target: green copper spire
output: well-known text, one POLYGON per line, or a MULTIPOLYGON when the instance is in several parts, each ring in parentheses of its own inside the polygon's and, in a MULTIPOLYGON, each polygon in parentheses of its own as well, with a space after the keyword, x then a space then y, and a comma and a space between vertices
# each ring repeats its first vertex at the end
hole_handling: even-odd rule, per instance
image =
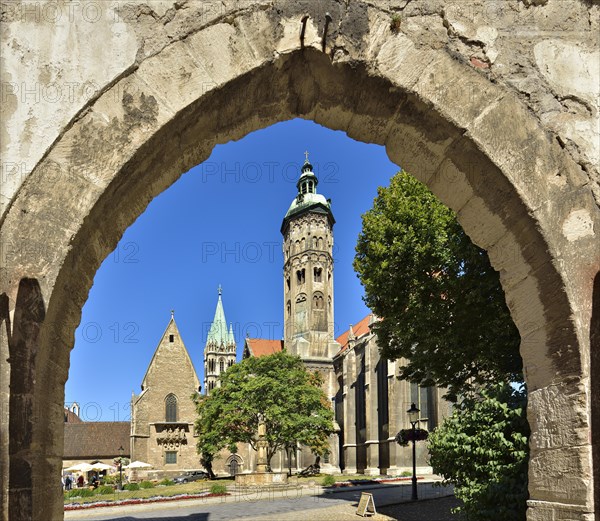
POLYGON ((218 286, 218 300, 214 318, 209 331, 207 340, 207 344, 226 345, 229 339, 228 331, 221 297, 222 293, 221 285, 218 286))
POLYGON ((317 193, 317 188, 318 180, 308 159, 308 152, 305 152, 305 160, 301 170, 301 174, 297 182, 297 194, 290 206, 284 218, 281 228, 283 234, 291 219, 307 212, 323 213, 327 215, 332 226, 335 222, 331 209, 331 201, 322 195, 317 193))
POLYGON ((228 338, 228 343, 232 344, 236 342, 235 341, 233 330, 233 326, 231 322, 230 324, 228 338))

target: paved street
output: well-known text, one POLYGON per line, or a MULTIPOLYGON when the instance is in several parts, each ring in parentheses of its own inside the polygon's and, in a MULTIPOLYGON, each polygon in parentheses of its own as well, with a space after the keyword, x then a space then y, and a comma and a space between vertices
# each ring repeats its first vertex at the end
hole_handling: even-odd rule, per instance
MULTIPOLYGON (((296 521, 322 520, 341 521, 347 519, 357 519, 356 508, 361 493, 360 489, 326 494, 322 494, 319 486, 281 492, 260 493, 256 492, 236 493, 226 497, 201 500, 189 500, 158 504, 100 508, 76 512, 65 512, 65 519, 79 521, 135 521, 139 520, 162 521, 222 521, 236 519, 243 519, 249 521, 267 520, 272 521, 296 521)), ((368 491, 373 494, 376 507, 379 512, 382 506, 410 500, 411 491, 409 483, 400 485, 387 485, 368 491)), ((450 493, 449 489, 436 487, 429 483, 419 483, 419 494, 421 499, 446 496, 450 493)), ((410 516, 405 520, 442 521, 454 520, 454 517, 414 517, 414 512, 409 512, 410 516)), ((395 506, 384 509, 391 517, 380 515, 370 518, 374 521, 395 519, 395 506)), ((433 509, 436 514, 441 514, 440 505, 447 505, 447 500, 438 500, 433 509)))

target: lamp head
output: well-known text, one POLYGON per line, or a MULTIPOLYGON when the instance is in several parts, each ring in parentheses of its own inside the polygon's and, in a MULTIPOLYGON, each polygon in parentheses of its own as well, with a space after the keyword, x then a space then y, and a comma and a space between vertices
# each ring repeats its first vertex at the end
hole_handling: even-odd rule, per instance
POLYGON ((410 409, 407 411, 410 423, 413 424, 417 423, 419 419, 419 414, 420 410, 416 407, 415 403, 412 403, 410 409))

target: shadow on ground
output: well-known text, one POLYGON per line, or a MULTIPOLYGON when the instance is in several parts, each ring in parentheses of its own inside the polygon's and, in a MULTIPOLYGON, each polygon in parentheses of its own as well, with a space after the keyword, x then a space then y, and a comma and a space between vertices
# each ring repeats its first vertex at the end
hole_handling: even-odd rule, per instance
POLYGON ((404 521, 463 521, 465 517, 457 514, 452 514, 451 510, 462 503, 454 497, 443 497, 445 498, 432 499, 415 502, 386 506, 377 509, 379 513, 384 514, 394 519, 404 521))

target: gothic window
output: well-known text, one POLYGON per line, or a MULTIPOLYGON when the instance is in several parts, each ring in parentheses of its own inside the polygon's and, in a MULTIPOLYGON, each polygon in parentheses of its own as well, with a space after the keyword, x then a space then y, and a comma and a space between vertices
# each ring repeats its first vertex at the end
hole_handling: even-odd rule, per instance
POLYGON ((319 293, 315 293, 313 296, 313 309, 323 309, 324 305, 324 302, 323 295, 319 293))
POLYGON ((306 247, 306 239, 303 237, 301 240, 300 244, 301 248, 301 251, 305 251, 306 247))
POLYGON ((177 462, 177 452, 175 451, 166 451, 165 454, 165 463, 168 464, 176 464, 177 462))
POLYGON ((175 335, 171 334, 169 336, 169 342, 172 343, 174 342, 174 336, 175 335))
POLYGON ((290 277, 288 277, 286 278, 287 290, 289 291, 291 287, 291 282, 290 277))
POLYGON ((234 364, 234 360, 232 359, 231 358, 228 362, 228 367, 230 367, 234 364))
POLYGON ((306 295, 303 293, 299 294, 296 300, 296 303, 301 303, 306 301, 306 295))
POLYGON ((286 307, 287 309, 287 316, 289 317, 291 314, 291 302, 288 300, 286 307))
POLYGON ((423 422, 427 422, 427 430, 433 430, 436 425, 434 401, 434 397, 433 395, 435 388, 433 387, 423 387, 419 386, 415 383, 411 383, 411 402, 415 404, 420 411, 419 414, 419 420, 423 422))
POLYGON ((328 311, 331 312, 331 296, 328 296, 328 311))
POLYGON ((177 397, 173 394, 168 394, 165 400, 165 422, 177 422, 177 397))
POLYGON ((314 271, 314 281, 317 282, 322 282, 322 268, 318 267, 315 267, 313 271, 314 271))
POLYGON ((219 372, 222 373, 224 372, 225 368, 225 363, 223 358, 222 357, 219 361, 219 372))
POLYGON ((297 270, 296 274, 297 276, 297 283, 300 284, 304 284, 305 282, 305 270, 304 268, 300 270, 297 270))

